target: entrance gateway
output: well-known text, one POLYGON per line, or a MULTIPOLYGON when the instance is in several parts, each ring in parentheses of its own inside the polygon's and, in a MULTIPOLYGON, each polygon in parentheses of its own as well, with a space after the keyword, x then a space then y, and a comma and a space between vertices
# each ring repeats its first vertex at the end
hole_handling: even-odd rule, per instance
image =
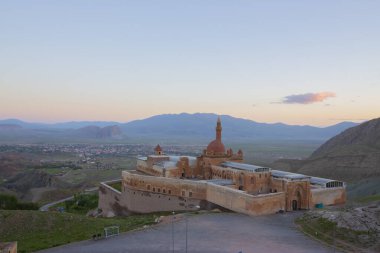
POLYGON ((298 204, 297 200, 293 200, 292 203, 292 210, 295 211, 295 210, 299 210, 298 205, 298 204))

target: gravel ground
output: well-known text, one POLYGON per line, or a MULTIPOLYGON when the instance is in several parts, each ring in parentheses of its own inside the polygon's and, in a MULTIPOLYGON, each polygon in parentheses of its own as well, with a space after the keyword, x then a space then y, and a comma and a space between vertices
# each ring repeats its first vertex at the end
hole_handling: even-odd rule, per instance
MULTIPOLYGON (((188 215, 188 243, 187 252, 212 253, 261 253, 282 252, 280 253, 329 252, 333 252, 333 250, 307 237, 301 232, 297 230, 293 222, 294 218, 302 214, 298 212, 296 213, 290 213, 256 217, 252 217, 240 214, 232 213, 223 213, 196 215, 188 215)), ((42 251, 39 253, 61 253, 65 252, 88 253, 104 253, 108 252, 121 253, 129 252, 136 253, 186 252, 186 220, 182 217, 177 216, 174 223, 169 222, 150 227, 146 229, 125 233, 115 237, 94 241, 90 240, 71 244, 42 251), (173 235, 174 237, 174 251, 173 248, 173 235)))

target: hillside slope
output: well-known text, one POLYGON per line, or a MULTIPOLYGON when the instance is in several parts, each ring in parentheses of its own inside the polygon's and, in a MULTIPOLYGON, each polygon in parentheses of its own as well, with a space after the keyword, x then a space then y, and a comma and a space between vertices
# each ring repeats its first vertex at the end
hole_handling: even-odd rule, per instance
POLYGON ((338 135, 332 138, 318 148, 310 157, 305 160, 278 160, 271 166, 274 168, 283 169, 308 175, 323 177, 341 180, 349 183, 349 190, 352 189, 356 192, 360 192, 360 195, 374 194, 380 192, 380 117, 364 123, 358 126, 350 128, 338 135))
POLYGON ((351 155, 365 154, 380 151, 380 117, 366 122, 358 126, 350 128, 338 135, 330 139, 313 153, 310 158, 313 159, 327 155, 332 154, 351 155))

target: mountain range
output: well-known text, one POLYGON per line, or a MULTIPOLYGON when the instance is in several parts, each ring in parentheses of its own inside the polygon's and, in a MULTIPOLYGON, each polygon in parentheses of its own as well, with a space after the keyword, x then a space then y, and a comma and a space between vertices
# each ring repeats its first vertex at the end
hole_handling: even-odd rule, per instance
MULTIPOLYGON (((164 114, 155 116, 141 120, 137 120, 126 123, 113 122, 107 121, 88 121, 68 122, 51 124, 41 123, 30 123, 15 119, 0 120, 0 141, 5 141, 15 139, 26 138, 30 140, 45 140, 52 138, 56 140, 63 139, 98 139, 117 138, 121 140, 158 140, 168 142, 182 140, 186 140, 202 142, 211 138, 215 133, 215 126, 218 115, 209 113, 197 113, 193 114, 183 113, 181 114, 164 114), (112 126, 111 130, 108 135, 105 129, 102 135, 100 129, 112 126)), ((227 115, 222 115, 221 117, 223 128, 223 137, 226 141, 235 142, 243 142, 253 140, 313 140, 324 141, 349 128, 357 125, 357 123, 349 122, 344 122, 327 127, 322 127, 291 125, 280 123, 268 124, 270 123, 261 123, 245 119, 237 118, 227 115)))

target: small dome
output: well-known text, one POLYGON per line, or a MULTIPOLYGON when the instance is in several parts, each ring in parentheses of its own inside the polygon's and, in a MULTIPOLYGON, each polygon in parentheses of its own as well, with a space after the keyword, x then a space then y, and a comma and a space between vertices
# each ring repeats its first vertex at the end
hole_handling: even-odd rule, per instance
POLYGON ((162 151, 162 149, 159 144, 155 147, 155 149, 153 150, 158 151, 162 151))
POLYGON ((219 140, 215 140, 209 143, 209 145, 207 147, 207 153, 212 153, 216 154, 225 153, 225 147, 223 143, 219 140))

